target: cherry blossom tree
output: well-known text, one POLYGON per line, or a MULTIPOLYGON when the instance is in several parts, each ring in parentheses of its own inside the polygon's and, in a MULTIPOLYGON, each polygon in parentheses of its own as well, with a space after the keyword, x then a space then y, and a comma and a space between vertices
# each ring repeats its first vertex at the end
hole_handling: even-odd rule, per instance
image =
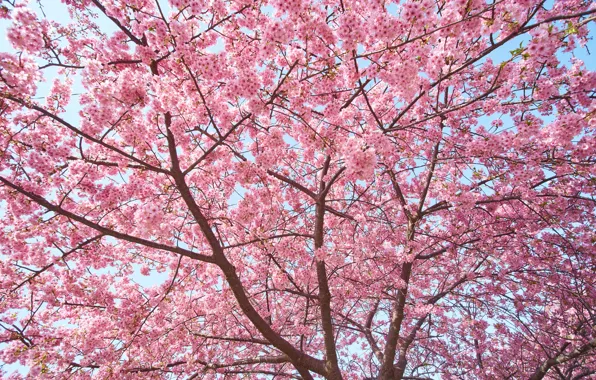
POLYGON ((576 379, 596 377, 596 75, 577 55, 585 54, 596 15, 596 3, 588 0, 310 0, 62 0, 69 20, 60 22, 43 13, 57 2, 4 0, 0 11, 11 47, 0 54, 0 363, 27 367, 29 374, 0 372, 4 377, 130 379, 144 378, 207 379, 239 378, 366 379, 576 379))

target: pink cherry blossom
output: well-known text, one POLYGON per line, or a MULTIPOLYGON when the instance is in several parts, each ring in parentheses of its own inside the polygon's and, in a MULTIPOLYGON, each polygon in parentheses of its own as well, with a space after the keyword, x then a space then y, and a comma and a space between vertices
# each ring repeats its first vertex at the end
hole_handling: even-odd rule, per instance
POLYGON ((596 373, 596 284, 595 269, 596 181, 596 72, 586 58, 593 36, 596 5, 583 0, 458 0, 454 1, 304 0, 62 0, 60 21, 45 11, 57 1, 1 1, 0 12, 8 41, 0 56, 0 378, 151 379, 297 378, 306 379, 588 379, 596 373))

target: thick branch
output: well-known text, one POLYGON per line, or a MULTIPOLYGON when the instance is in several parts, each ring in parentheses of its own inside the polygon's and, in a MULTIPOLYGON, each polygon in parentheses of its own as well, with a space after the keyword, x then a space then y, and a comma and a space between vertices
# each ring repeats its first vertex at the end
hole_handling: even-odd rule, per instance
POLYGON ((118 239, 142 245, 148 247, 162 250, 178 254, 196 260, 204 262, 213 263, 215 258, 208 256, 196 253, 179 247, 175 247, 155 242, 112 230, 66 210, 59 206, 52 204, 44 198, 28 191, 0 176, 0 182, 22 194, 36 203, 51 211, 87 226, 105 235, 109 235, 118 239))
POLYGON ((542 363, 529 378, 529 380, 539 380, 543 379, 550 368, 557 365, 562 364, 586 354, 596 348, 596 338, 566 354, 561 354, 553 358, 547 360, 542 363))
MULTIPOLYGON (((325 366, 328 379, 336 380, 343 379, 339 369, 331 313, 331 295, 329 287, 326 269, 324 260, 317 259, 316 266, 319 289, 319 300, 322 325, 324 336, 326 359, 325 366)), ((327 187, 322 178, 320 184, 320 192, 316 199, 314 240, 315 250, 323 248, 324 232, 325 200, 325 195, 329 192, 329 188, 338 175, 337 173, 327 187)), ((328 157, 325 162, 321 176, 323 178, 327 174, 330 163, 330 157, 328 157)), ((337 172, 341 173, 341 169, 337 172)))
POLYGON ((401 328, 405 315, 404 311, 407 295, 408 285, 412 268, 412 262, 403 263, 400 279, 403 281, 404 287, 399 289, 397 299, 392 314, 391 321, 383 356, 384 360, 380 372, 380 380, 392 380, 394 376, 394 362, 396 354, 396 350, 401 328))
POLYGON ((273 345, 289 357, 293 364, 302 373, 307 368, 319 374, 325 374, 323 362, 300 351, 274 331, 252 305, 241 281, 236 272, 235 268, 224 255, 224 250, 210 226, 208 221, 196 203, 190 190, 185 181, 183 172, 181 171, 176 146, 175 138, 170 129, 171 121, 171 115, 168 111, 165 115, 165 121, 167 132, 168 147, 172 166, 171 172, 179 192, 212 248, 214 261, 222 271, 240 307, 244 314, 264 337, 273 345))
POLYGON ((133 35, 131 31, 121 24, 119 20, 113 17, 108 15, 107 12, 106 8, 97 0, 92 0, 92 1, 101 11, 107 17, 123 32, 135 43, 142 46, 146 46, 146 43, 144 39, 140 39, 133 35))

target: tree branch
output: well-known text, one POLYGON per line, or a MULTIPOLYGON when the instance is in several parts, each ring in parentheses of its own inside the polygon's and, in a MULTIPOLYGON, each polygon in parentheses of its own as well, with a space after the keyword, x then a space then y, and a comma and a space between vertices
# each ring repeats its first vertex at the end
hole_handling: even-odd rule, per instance
MULTIPOLYGON (((324 334, 325 349, 326 357, 325 366, 327 374, 327 378, 333 380, 339 380, 343 379, 339 368, 332 321, 331 310, 331 296, 324 259, 322 260, 317 258, 316 263, 317 277, 319 288, 319 301, 322 327, 324 334)), ((329 192, 332 183, 343 170, 341 168, 336 174, 328 186, 323 179, 329 170, 330 164, 330 157, 328 156, 324 164, 321 176, 319 193, 316 197, 315 220, 314 240, 315 256, 318 254, 315 252, 323 247, 324 238, 325 195, 329 192)))
POLYGON ((537 367, 534 373, 530 376, 528 380, 539 380, 543 379, 550 368, 557 365, 562 364, 586 354, 592 350, 596 348, 596 338, 566 354, 561 354, 553 358, 549 359, 545 361, 537 367))
POLYGON ((61 207, 51 203, 44 198, 28 191, 0 176, 0 182, 22 194, 39 205, 44 207, 49 210, 78 222, 91 228, 105 235, 111 236, 121 240, 142 245, 151 248, 167 251, 191 258, 191 259, 209 263, 215 263, 214 257, 200 254, 179 247, 175 247, 159 243, 133 236, 112 230, 66 210, 61 207))

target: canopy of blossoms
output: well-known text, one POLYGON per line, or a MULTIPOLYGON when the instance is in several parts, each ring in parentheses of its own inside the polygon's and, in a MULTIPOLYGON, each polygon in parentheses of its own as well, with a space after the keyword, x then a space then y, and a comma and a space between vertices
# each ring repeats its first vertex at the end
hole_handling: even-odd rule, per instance
POLYGON ((584 62, 596 15, 596 3, 589 0, 174 0, 1 0, 0 15, 8 42, 0 53, 0 360, 0 377, 48 379, 234 379, 582 379, 596 375, 596 74, 584 62), (56 6, 65 14, 58 20, 45 12, 56 6))

